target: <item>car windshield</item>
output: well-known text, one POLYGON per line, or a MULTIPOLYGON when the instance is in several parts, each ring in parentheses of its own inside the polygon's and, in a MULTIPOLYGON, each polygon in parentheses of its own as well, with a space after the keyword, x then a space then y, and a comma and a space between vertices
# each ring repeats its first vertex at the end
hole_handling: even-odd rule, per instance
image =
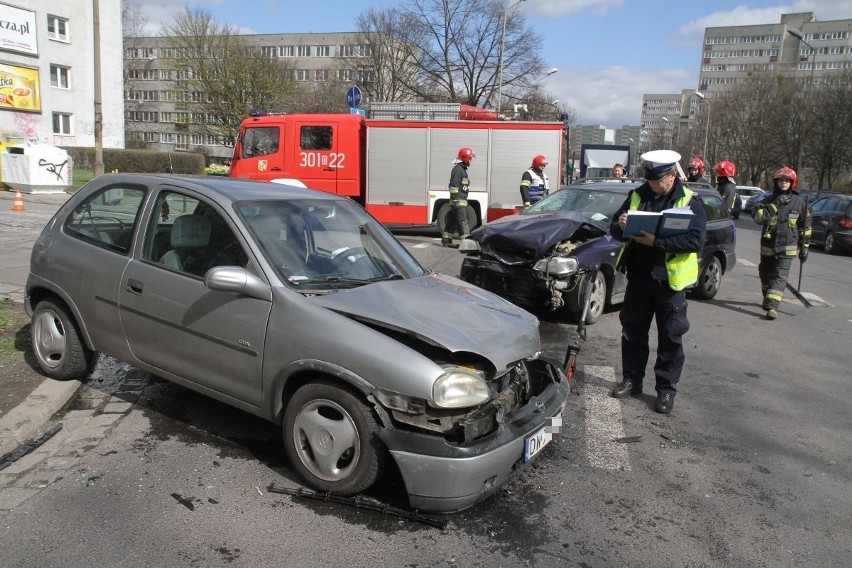
POLYGON ((278 273, 281 279, 299 290, 313 291, 358 286, 377 281, 417 277, 426 273, 410 253, 382 226, 359 207, 346 201, 312 200, 276 200, 272 201, 244 201, 235 203, 235 208, 248 227, 266 258, 278 273))
POLYGON ((522 214, 532 214, 553 211, 573 211, 582 213, 586 219, 608 229, 608 225, 613 215, 624 202, 626 195, 619 192, 606 191, 599 189, 594 189, 591 183, 588 187, 580 186, 563 189, 548 196, 535 204, 522 214))

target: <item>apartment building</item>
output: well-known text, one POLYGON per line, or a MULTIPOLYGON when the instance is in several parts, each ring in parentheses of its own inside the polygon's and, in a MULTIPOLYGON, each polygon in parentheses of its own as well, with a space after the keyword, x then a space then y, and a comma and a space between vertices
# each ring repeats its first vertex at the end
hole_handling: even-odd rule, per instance
POLYGON ((842 72, 852 70, 852 19, 825 21, 817 21, 812 12, 781 14, 780 23, 757 25, 710 27, 705 30, 698 90, 709 99, 714 97, 736 85, 746 82, 756 73, 771 72, 795 77, 804 83, 820 83, 835 80, 842 72))
POLYGON ((105 148, 124 148, 124 121, 122 93, 122 58, 112 56, 122 50, 121 7, 119 2, 84 0, 5 0, 0 6, 0 144, 40 143, 68 147, 93 147, 95 143, 95 81, 100 77, 103 144, 105 148), (99 8, 99 28, 95 31, 93 13, 95 5, 99 8), (100 48, 100 70, 96 73, 96 45, 100 48))
MULTIPOLYGON (((201 93, 188 91, 186 79, 174 64, 175 50, 167 39, 162 37, 136 37, 127 39, 124 57, 126 75, 125 92, 125 116, 129 140, 135 140, 156 151, 192 151, 204 154, 209 162, 222 163, 232 156, 233 136, 211 135, 204 125, 216 123, 218 117, 191 111, 192 103, 200 101, 201 93)), ((356 84, 363 86, 371 84, 374 80, 369 71, 358 69, 358 61, 370 56, 371 46, 360 42, 363 35, 355 32, 334 33, 274 34, 246 35, 240 37, 248 46, 258 48, 263 55, 291 63, 295 81, 316 85, 337 82, 341 84, 340 100, 342 109, 346 108, 346 88, 356 84)), ((281 109, 262 109, 275 112, 281 109)))

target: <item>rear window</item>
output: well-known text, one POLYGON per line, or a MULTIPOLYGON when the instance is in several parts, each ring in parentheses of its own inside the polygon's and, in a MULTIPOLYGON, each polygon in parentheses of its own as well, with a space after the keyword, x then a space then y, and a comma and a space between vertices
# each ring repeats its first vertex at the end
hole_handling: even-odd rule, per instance
POLYGON ((704 203, 707 220, 709 222, 729 218, 729 213, 722 200, 721 197, 708 194, 698 194, 704 203))

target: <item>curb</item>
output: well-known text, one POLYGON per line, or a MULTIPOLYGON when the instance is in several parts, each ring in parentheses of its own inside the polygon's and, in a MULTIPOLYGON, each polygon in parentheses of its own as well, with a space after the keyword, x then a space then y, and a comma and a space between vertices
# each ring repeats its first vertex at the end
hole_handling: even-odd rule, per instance
POLYGON ((15 450, 21 445, 36 437, 54 415, 62 409, 72 398, 77 392, 81 385, 79 380, 59 381, 51 379, 45 379, 25 400, 10 411, 0 419, 0 458, 15 450))

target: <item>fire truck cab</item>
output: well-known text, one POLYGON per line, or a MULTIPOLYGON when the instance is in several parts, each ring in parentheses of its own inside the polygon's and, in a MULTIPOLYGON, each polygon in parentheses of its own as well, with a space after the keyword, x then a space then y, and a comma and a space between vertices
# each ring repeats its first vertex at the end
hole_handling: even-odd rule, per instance
POLYGON ((517 211, 522 206, 519 188, 522 173, 529 168, 534 155, 545 154, 551 163, 547 170, 552 190, 558 186, 561 159, 563 125, 559 122, 527 122, 464 120, 369 119, 353 114, 295 114, 252 116, 242 122, 230 170, 231 177, 267 180, 297 179, 308 187, 351 197, 360 203, 381 222, 389 224, 426 224, 438 222, 448 211, 450 173, 459 148, 465 146, 474 149, 476 157, 469 169, 470 183, 469 203, 477 225, 517 211))

